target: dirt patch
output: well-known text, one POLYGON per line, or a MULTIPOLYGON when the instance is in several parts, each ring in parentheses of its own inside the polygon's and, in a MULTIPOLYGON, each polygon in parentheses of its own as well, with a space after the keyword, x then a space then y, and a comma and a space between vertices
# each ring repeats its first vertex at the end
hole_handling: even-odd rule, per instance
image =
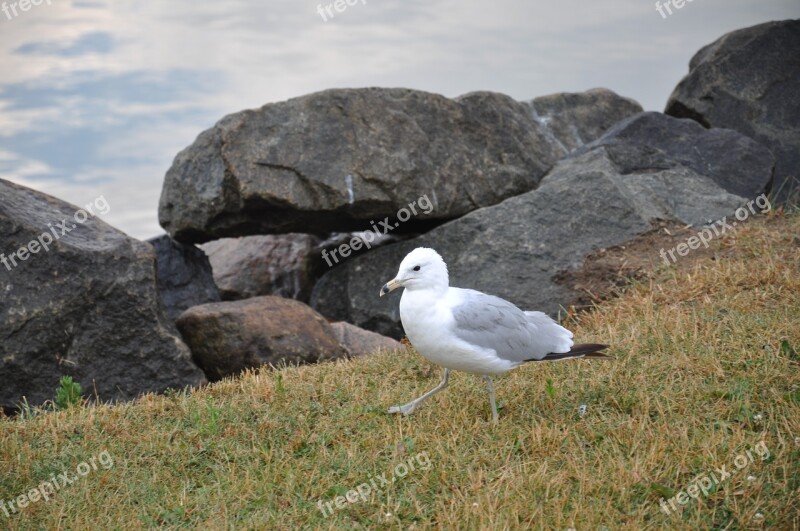
MULTIPOLYGON (((668 266, 661 254, 662 249, 668 252, 698 233, 699 228, 670 221, 657 221, 651 230, 640 235, 622 245, 599 249, 586 256, 580 270, 572 271, 560 271, 554 277, 555 282, 574 291, 570 312, 589 308, 594 304, 612 297, 633 280, 640 280, 646 278, 659 268, 668 266)), ((689 252, 686 256, 679 256, 676 252, 674 266, 681 270, 693 269, 698 262, 709 259, 715 260, 730 254, 730 245, 726 245, 726 239, 731 237, 736 233, 732 233, 713 238, 707 248, 702 246, 689 252)), ((762 218, 749 221, 753 223, 762 222, 762 218)))

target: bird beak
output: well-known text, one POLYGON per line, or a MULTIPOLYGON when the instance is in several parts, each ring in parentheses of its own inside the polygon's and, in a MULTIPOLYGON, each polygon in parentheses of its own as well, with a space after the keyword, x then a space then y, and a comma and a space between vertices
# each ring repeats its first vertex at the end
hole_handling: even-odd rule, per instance
POLYGON ((393 279, 385 284, 380 291, 380 295, 381 297, 385 295, 394 290, 403 286, 401 282, 396 279, 393 279))

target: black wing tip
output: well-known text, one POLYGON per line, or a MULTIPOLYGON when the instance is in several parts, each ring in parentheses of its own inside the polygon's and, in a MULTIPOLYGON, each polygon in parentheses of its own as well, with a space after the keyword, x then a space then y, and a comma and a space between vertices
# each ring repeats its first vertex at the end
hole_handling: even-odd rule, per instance
POLYGON ((614 359, 614 356, 603 351, 610 347, 609 345, 601 344, 581 344, 573 346, 569 353, 572 354, 583 355, 584 358, 593 359, 614 359))
POLYGON ((615 357, 602 351, 610 347, 609 345, 599 344, 576 344, 567 353, 549 353, 544 358, 539 360, 534 359, 526 361, 555 361, 573 358, 600 359, 614 359, 615 357))
POLYGON ((609 348, 609 345, 601 344, 587 343, 585 344, 575 344, 570 350, 570 352, 584 351, 588 350, 597 351, 603 350, 609 348))

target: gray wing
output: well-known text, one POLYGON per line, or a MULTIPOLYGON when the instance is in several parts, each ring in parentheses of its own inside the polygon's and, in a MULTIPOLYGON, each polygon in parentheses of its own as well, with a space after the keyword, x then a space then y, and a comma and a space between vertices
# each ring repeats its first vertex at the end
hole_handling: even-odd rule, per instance
POLYGON ((463 297, 461 303, 451 309, 456 323, 454 332, 460 339, 483 348, 493 349, 498 357, 506 360, 519 362, 535 359, 542 359, 550 352, 567 352, 572 345, 571 333, 541 312, 524 312, 513 304, 503 299, 476 291, 460 290, 463 297))

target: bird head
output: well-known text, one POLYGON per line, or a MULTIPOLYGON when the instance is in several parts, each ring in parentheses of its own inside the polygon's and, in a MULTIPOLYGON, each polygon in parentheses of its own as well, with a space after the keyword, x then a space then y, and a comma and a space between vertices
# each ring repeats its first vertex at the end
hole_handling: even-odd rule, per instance
POLYGON ((410 252, 402 261, 396 277, 385 284, 380 291, 380 297, 396 289, 402 287, 408 290, 430 289, 437 290, 448 289, 449 281, 447 267, 441 256, 434 250, 430 248, 419 247, 410 252))

